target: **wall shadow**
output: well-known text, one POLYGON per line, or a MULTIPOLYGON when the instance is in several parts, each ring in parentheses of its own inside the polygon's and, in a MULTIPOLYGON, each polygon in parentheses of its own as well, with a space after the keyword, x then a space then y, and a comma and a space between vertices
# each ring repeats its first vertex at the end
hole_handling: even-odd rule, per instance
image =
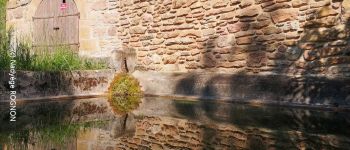
MULTIPOLYGON (((286 44, 278 35, 283 33, 283 31, 271 31, 278 36, 256 33, 261 29, 274 23, 269 12, 267 20, 271 22, 265 26, 259 27, 255 24, 244 21, 253 18, 239 18, 242 24, 240 31, 245 34, 249 34, 248 38, 244 39, 248 44, 238 45, 234 44, 229 46, 229 53, 222 50, 217 50, 216 45, 221 43, 223 39, 219 36, 226 36, 225 34, 217 36, 208 37, 207 41, 202 45, 201 60, 198 65, 202 69, 207 71, 193 70, 178 81, 174 93, 179 95, 192 96, 199 96, 200 102, 200 109, 205 110, 202 114, 211 119, 216 120, 222 116, 215 115, 221 111, 217 103, 210 103, 210 101, 215 101, 222 98, 232 100, 248 102, 257 100, 262 101, 287 104, 320 105, 336 107, 348 107, 350 103, 350 80, 342 70, 350 63, 348 50, 350 37, 347 30, 350 28, 350 20, 342 10, 333 22, 329 23, 322 23, 326 18, 319 18, 321 11, 311 15, 309 19, 304 22, 304 29, 303 33, 298 31, 299 37, 295 42, 286 44), (235 68, 236 71, 229 74, 229 75, 217 73, 226 68, 235 68), (340 41, 347 41, 345 45, 340 45, 334 44, 340 41), (221 54, 229 54, 227 58, 222 58, 221 54), (344 25, 344 28, 337 28, 339 24, 344 25), (263 73, 269 72, 268 76, 263 73), (326 76, 331 74, 332 78, 326 76), (340 37, 343 33, 346 36, 340 37), (241 58, 236 58, 239 54, 241 58), (236 63, 228 63, 231 61, 236 63)), ((310 118, 303 116, 311 114, 302 114, 291 111, 291 115, 287 117, 282 115, 272 115, 270 119, 265 121, 283 120, 287 122, 291 121, 290 125, 298 126, 295 130, 308 129, 316 126, 319 128, 335 125, 313 121, 321 119, 316 116, 310 118)), ((247 114, 228 109, 224 111, 231 112, 227 117, 231 120, 235 120, 241 116, 247 114)), ((322 149, 327 148, 317 144, 320 139, 315 139, 311 144, 310 148, 322 149)), ((196 115, 183 113, 182 105, 175 105, 181 114, 194 119, 196 115)), ((294 135, 284 135, 278 142, 288 142, 294 135)), ((262 142, 252 140, 251 146, 256 147, 262 147, 254 145, 265 145, 262 142)), ((339 128, 333 128, 336 130, 324 132, 336 132, 339 134, 344 131, 339 128)), ((188 110, 188 112, 195 112, 197 108, 193 107, 193 110, 188 110)), ((254 122, 255 117, 256 114, 250 116, 254 122)), ((290 28, 290 31, 296 31, 297 29, 290 28)), ((328 5, 319 10, 327 9, 328 5)), ((232 122, 236 125, 240 122, 232 122)), ((280 136, 277 132, 276 138, 280 136)), ((248 124, 243 124, 242 127, 246 126, 248 124)), ((307 130, 308 133, 313 130, 307 130)), ((349 136, 348 132, 345 136, 349 136)))

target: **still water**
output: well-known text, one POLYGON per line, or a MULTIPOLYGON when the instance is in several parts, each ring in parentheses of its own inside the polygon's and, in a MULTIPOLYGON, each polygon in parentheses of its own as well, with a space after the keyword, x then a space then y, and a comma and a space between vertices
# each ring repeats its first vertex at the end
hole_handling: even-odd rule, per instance
POLYGON ((127 114, 118 114, 113 112, 105 98, 58 100, 42 102, 31 102, 19 104, 17 110, 17 121, 13 123, 9 122, 8 103, 0 103, 0 150, 19 150, 23 149, 36 150, 103 150, 126 149, 246 149, 313 149, 317 150, 326 149, 350 149, 350 116, 348 112, 320 111, 296 108, 264 106, 252 106, 241 104, 210 101, 199 101, 177 100, 150 97, 142 99, 142 102, 137 109, 127 114))

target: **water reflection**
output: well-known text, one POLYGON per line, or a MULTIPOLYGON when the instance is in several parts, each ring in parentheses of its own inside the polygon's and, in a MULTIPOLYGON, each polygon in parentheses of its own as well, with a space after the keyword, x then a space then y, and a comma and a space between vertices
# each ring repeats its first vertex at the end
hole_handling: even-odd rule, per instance
POLYGON ((280 107, 257 107, 239 104, 202 101, 168 100, 161 98, 144 98, 137 109, 126 115, 115 114, 105 98, 24 103, 18 106, 18 121, 14 123, 9 123, 8 108, 6 103, 0 104, 0 149, 29 149, 33 150, 60 149, 64 150, 85 149, 102 149, 218 149, 346 149, 350 148, 350 115, 345 112, 332 112, 280 107))

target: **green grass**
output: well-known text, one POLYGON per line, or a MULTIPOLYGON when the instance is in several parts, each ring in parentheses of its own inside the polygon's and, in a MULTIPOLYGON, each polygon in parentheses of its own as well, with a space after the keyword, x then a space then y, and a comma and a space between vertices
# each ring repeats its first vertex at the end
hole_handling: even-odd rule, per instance
POLYGON ((23 62, 25 62, 31 64, 30 66, 25 66, 25 64, 22 64, 22 68, 27 70, 40 71, 61 71, 82 70, 89 70, 104 69, 108 68, 107 62, 106 61, 88 58, 79 57, 78 54, 75 53, 69 49, 65 48, 58 48, 53 52, 43 52, 34 54, 31 58, 27 59, 25 58, 29 55, 27 53, 18 55, 20 56, 24 56, 23 59, 19 59, 23 62), (30 61, 28 62, 25 61, 30 61))
MULTIPOLYGON (((61 71, 84 70, 91 70, 106 69, 108 68, 107 61, 98 59, 84 58, 79 56, 68 48, 62 47, 58 47, 53 50, 53 52, 43 51, 40 53, 33 53, 31 46, 28 42, 23 42, 23 41, 14 46, 17 53, 15 58, 16 62, 16 70, 35 71, 61 71)), ((0 0, 0 70, 9 70, 10 66, 11 58, 9 54, 11 47, 10 37, 12 37, 12 29, 6 30, 6 6, 7 0, 0 0)))
MULTIPOLYGON (((17 54, 15 58, 16 62, 16 70, 35 71, 61 71, 84 70, 91 70, 106 69, 108 68, 108 64, 106 60, 87 58, 81 57, 70 49, 65 47, 59 47, 55 48, 52 52, 46 51, 41 51, 35 53, 31 52, 31 48, 30 44, 24 42, 20 42, 19 44, 15 46, 17 54)), ((0 56, 0 70, 9 70, 11 58, 9 53, 10 47, 10 43, 9 38, 11 35, 11 31, 8 31, 3 37, 1 41, 0 56)))
MULTIPOLYGON (((16 70, 37 71, 61 71, 84 70, 91 70, 106 69, 108 68, 107 61, 103 60, 88 58, 81 57, 70 49, 61 47, 55 49, 53 52, 43 51, 31 54, 29 44, 21 43, 16 47, 17 54, 15 59, 16 61, 16 70)), ((10 58, 7 50, 3 48, 0 52, 1 56, 0 57, 0 70, 8 70, 10 67, 10 58)))
POLYGON ((6 49, 9 49, 9 40, 6 31, 6 6, 7 0, 0 0, 0 69, 3 68, 4 65, 9 62, 10 58, 8 57, 6 49))
POLYGON ((6 6, 7 0, 0 0, 0 31, 3 32, 4 32, 6 24, 5 19, 6 21, 6 6))

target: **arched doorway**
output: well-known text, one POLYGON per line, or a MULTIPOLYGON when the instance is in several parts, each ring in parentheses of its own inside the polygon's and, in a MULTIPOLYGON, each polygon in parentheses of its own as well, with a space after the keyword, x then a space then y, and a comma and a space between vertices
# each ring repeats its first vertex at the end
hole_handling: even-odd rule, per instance
POLYGON ((68 46, 74 50, 78 50, 79 46, 79 17, 80 15, 74 0, 46 0, 42 0, 35 13, 33 17, 33 46, 36 48, 47 48, 52 49, 52 47, 61 46, 68 46), (63 9, 59 6, 65 1, 67 8, 63 9))

